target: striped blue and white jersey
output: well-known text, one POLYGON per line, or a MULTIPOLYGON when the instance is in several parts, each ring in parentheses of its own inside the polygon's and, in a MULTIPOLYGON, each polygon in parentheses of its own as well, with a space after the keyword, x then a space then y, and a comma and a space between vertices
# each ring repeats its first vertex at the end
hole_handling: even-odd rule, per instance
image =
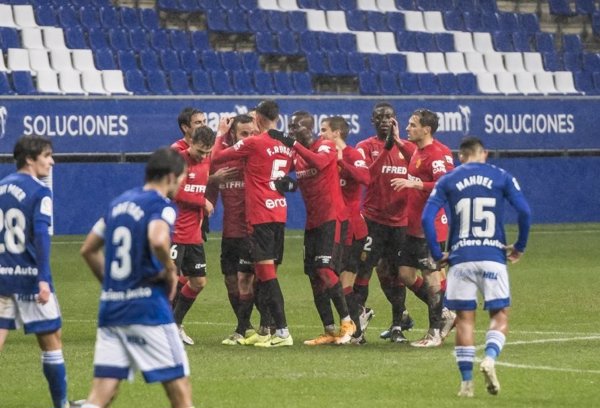
POLYGON ((176 215, 176 209, 173 203, 153 190, 144 190, 140 187, 129 190, 111 202, 108 213, 94 227, 94 232, 105 239, 105 266, 99 312, 99 326, 116 326, 137 324, 146 325, 154 325, 172 323, 173 317, 166 287, 162 282, 158 282, 155 278, 164 268, 151 251, 148 236, 148 225, 155 220, 162 220, 168 223, 172 233, 176 215))

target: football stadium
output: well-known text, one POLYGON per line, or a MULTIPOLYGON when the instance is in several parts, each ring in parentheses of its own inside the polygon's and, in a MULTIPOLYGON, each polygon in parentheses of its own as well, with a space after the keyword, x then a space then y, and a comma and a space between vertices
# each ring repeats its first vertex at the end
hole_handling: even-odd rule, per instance
POLYGON ((597 407, 600 394, 598 264, 595 258, 600 240, 600 147, 596 117, 600 104, 600 0, 0 0, 0 391, 0 408, 95 407, 442 407, 597 407), (459 252, 471 264, 487 262, 492 251, 501 252, 501 271, 485 269, 473 299, 459 290, 469 272, 457 268, 459 252), (449 188, 454 173, 480 170, 449 188), (459 196, 476 187, 480 196, 459 196), (147 274, 134 283, 135 271, 147 274))

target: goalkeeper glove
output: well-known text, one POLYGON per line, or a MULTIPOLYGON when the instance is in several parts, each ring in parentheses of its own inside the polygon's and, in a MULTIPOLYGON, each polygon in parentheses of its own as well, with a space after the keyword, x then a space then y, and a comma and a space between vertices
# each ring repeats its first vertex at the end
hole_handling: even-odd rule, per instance
POLYGON ((282 194, 286 193, 287 192, 295 192, 297 189, 298 185, 297 181, 290 177, 286 175, 286 176, 279 178, 278 179, 274 181, 274 183, 276 190, 282 194))

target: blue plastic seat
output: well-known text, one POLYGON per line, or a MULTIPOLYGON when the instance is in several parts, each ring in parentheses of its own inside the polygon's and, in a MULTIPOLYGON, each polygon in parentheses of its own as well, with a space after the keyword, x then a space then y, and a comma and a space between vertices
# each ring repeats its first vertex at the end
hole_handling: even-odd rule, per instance
POLYGON ((248 72, 239 70, 240 71, 234 71, 232 76, 234 89, 235 89, 235 93, 240 94, 249 95, 256 94, 256 90, 253 83, 252 79, 248 72))
POLYGON ((464 12, 466 11, 470 12, 471 11, 477 10, 479 8, 475 0, 455 0, 455 4, 456 8, 464 12))
POLYGON ((595 3, 595 0, 576 0, 575 4, 576 6, 576 13, 582 15, 590 15, 594 14, 597 10, 595 3))
POLYGON ((192 42, 191 47, 196 51, 201 51, 210 49, 210 46, 208 37, 208 33, 205 31, 193 31, 191 38, 192 42))
POLYGON ((319 9, 324 10, 337 10, 339 7, 337 0, 318 0, 317 3, 319 9))
POLYGON ((388 54, 387 57, 389 69, 391 71, 399 73, 400 72, 406 72, 407 68, 407 60, 405 55, 401 54, 388 54))
POLYGON ((257 93, 261 95, 267 95, 274 94, 274 87, 272 78, 271 73, 263 72, 258 71, 253 73, 253 80, 255 88, 257 93))
POLYGON ((303 32, 307 30, 307 20, 305 12, 297 11, 287 11, 288 19, 288 25, 291 30, 299 33, 303 32))
POLYGON ((173 30, 169 30, 168 34, 170 45, 171 43, 171 48, 177 51, 190 50, 191 46, 190 39, 186 31, 182 30, 175 29, 173 30))
POLYGON ((378 84, 378 78, 377 74, 370 72, 363 72, 359 74, 359 90, 361 94, 368 95, 377 95, 382 94, 378 84))
POLYGON ((316 51, 308 54, 306 54, 306 58, 307 62, 308 70, 311 74, 322 75, 328 75, 330 72, 327 62, 326 56, 324 53, 316 51))
POLYGON ((150 45, 154 50, 158 50, 169 49, 171 46, 169 42, 169 38, 167 30, 160 29, 156 30, 150 31, 150 45))
POLYGON ((539 21, 537 15, 533 13, 522 13, 518 15, 519 25, 523 31, 533 34, 541 32, 539 21))
POLYGON ((381 54, 366 54, 369 64, 369 68, 371 71, 376 73, 382 71, 387 71, 391 69, 388 64, 388 60, 386 56, 381 54))
POLYGON ((11 86, 6 73, 4 72, 0 72, 0 95, 11 95, 15 94, 11 86))
POLYGON ((78 27, 81 25, 77 14, 73 8, 67 5, 59 7, 57 15, 60 24, 63 28, 78 27))
POLYGON ((290 74, 286 72, 275 72, 271 75, 273 75, 274 88, 275 92, 282 95, 286 95, 295 94, 296 92, 293 84, 292 79, 290 74))
POLYGON ((459 92, 457 80, 454 74, 449 73, 447 74, 438 74, 437 79, 439 84, 439 88, 440 94, 447 95, 457 95, 459 92))
POLYGON ((97 28, 88 30, 88 39, 90 47, 94 50, 103 48, 107 48, 110 46, 106 37, 105 29, 100 28, 97 28))
POLYGON ((350 30, 355 31, 368 31, 366 12, 359 10, 352 10, 345 13, 347 26, 350 30))
POLYGON ((435 35, 431 33, 425 32, 417 32, 415 35, 417 50, 423 52, 439 52, 437 45, 435 41, 435 35))
POLYGON ((498 12, 498 17, 500 28, 500 30, 510 32, 522 31, 522 28, 520 25, 519 20, 516 13, 506 12, 498 12))
POLYGON ((177 5, 178 11, 185 13, 191 13, 200 12, 204 11, 204 10, 198 2, 197 0, 178 0, 178 4, 177 5))
POLYGON ((184 50, 179 52, 179 58, 181 67, 186 71, 191 74, 194 70, 202 69, 202 66, 199 61, 196 51, 192 50, 184 50))
POLYGON ((221 9, 224 10, 233 10, 240 6, 239 5, 237 0, 218 0, 218 4, 221 9))
POLYGON ((596 92, 596 94, 600 93, 600 73, 595 72, 595 73, 592 74, 593 82, 595 86, 596 92))
POLYGON ((118 65, 120 70, 124 71, 137 70, 139 69, 136 58, 135 54, 131 51, 118 51, 116 55, 117 55, 117 59, 118 65))
POLYGON ((475 95, 480 94, 477 83, 476 75, 469 73, 456 74, 458 87, 460 94, 471 95, 475 95))
POLYGON ((446 29, 453 31, 464 31, 465 27, 463 17, 461 12, 457 10, 451 10, 443 12, 444 24, 446 29))
POLYGON ((349 52, 347 58, 349 71, 357 74, 369 70, 363 54, 356 52, 349 52))
POLYGON ((422 92, 419 83, 418 74, 405 72, 406 73, 399 73, 398 76, 400 85, 405 94, 422 94, 422 92))
POLYGON ((139 52, 140 65, 143 71, 147 73, 151 71, 156 71, 161 70, 158 57, 155 50, 149 49, 147 50, 143 50, 139 52))
POLYGON ((13 87, 15 91, 19 95, 34 95, 38 93, 33 84, 33 80, 30 71, 13 71, 11 75, 12 79, 13 87))
POLYGON ((455 50, 454 36, 450 33, 435 33, 435 40, 437 45, 437 49, 441 52, 454 52, 455 50))
POLYGON ((128 50, 132 48, 131 44, 129 43, 129 39, 127 34, 125 30, 119 29, 113 29, 109 30, 109 42, 112 49, 116 51, 121 50, 128 50))
POLYGON ((463 19, 466 32, 467 31, 475 32, 484 31, 481 14, 478 10, 471 11, 463 11, 463 19))
POLYGON ((338 0, 338 5, 341 10, 348 11, 355 10, 357 7, 356 0, 338 0))
POLYGON ((179 61, 179 57, 177 51, 170 49, 166 49, 168 50, 163 50, 159 51, 160 64, 165 71, 174 71, 181 70, 182 68, 179 61))
POLYGON ((383 94, 387 94, 396 95, 403 94, 398 82, 397 73, 389 71, 381 71, 379 74, 379 86, 383 94))
POLYGON ((387 12, 386 17, 387 28, 391 31, 396 32, 404 31, 406 28, 405 21, 405 17, 403 13, 387 12))
POLYGON ((337 39, 337 35, 334 33, 324 32, 320 32, 316 35, 318 36, 319 44, 321 51, 330 52, 334 52, 339 51, 337 39))
POLYGON ((229 28, 227 20, 227 13, 226 13, 219 9, 209 9, 207 12, 206 22, 209 30, 213 31, 222 32, 228 32, 229 28))
POLYGON ((406 31, 404 32, 399 32, 395 34, 396 43, 398 50, 403 51, 411 51, 415 52, 419 51, 417 44, 416 35, 417 33, 413 31, 406 31))
POLYGON ((402 10, 414 10, 414 4, 413 0, 397 0, 395 1, 396 7, 397 9, 402 10))
POLYGON ((583 69, 584 71, 593 72, 600 72, 600 55, 595 53, 584 53, 583 56, 583 69))
POLYGON ((250 12, 247 20, 249 28, 252 32, 259 32, 268 31, 267 21, 268 11, 259 9, 250 12))
POLYGON ((156 2, 156 6, 159 10, 167 12, 175 12, 180 11, 179 9, 179 5, 177 0, 157 0, 156 2))
POLYGON ((514 49, 517 52, 530 52, 532 48, 531 46, 530 35, 524 32, 513 32, 511 36, 514 49))
POLYGON ((319 50, 319 46, 317 33, 313 31, 306 31, 300 34, 299 42, 300 48, 303 52, 307 53, 311 53, 319 50))
POLYGON ((271 31, 278 33, 286 31, 289 29, 287 19, 286 13, 280 11, 268 10, 267 13, 267 24, 271 31))
POLYGON ((230 51, 232 52, 220 52, 221 64, 224 69, 228 71, 234 71, 243 70, 242 62, 240 55, 236 52, 230 51))
POLYGON ((210 50, 205 50, 200 53, 200 57, 203 66, 206 71, 220 71, 224 69, 221 63, 221 60, 217 52, 210 50))
POLYGON ((496 32, 492 33, 492 38, 495 50, 501 52, 513 52, 514 48, 512 42, 512 37, 509 32, 501 31, 496 32))
MULTIPOLYGON (((19 36, 18 32, 15 28, 5 27, 0 27, 0 44, 1 48, 5 51, 10 48, 21 48, 20 36, 19 36)), ((87 48, 86 44, 83 48, 87 48)))
POLYGON ((328 59, 329 71, 334 75, 349 75, 353 73, 349 68, 348 63, 347 52, 330 52, 326 54, 328 59))
POLYGON ((86 6, 81 8, 79 12, 79 18, 82 26, 89 30, 90 29, 94 29, 102 27, 100 21, 100 17, 97 9, 93 7, 86 6))
POLYGON ((99 12, 100 20, 101 25, 106 29, 108 29, 120 27, 119 17, 118 16, 117 9, 113 7, 109 6, 100 8, 99 12))
POLYGON ((539 52, 556 52, 555 43, 555 39, 554 34, 550 33, 540 32, 535 34, 535 38, 536 50, 539 52))
POLYGON ((221 71, 211 71, 210 74, 211 80, 213 87, 214 92, 218 95, 224 95, 233 94, 234 92, 229 75, 225 72, 221 71))
POLYGON ((159 18, 156 10, 148 8, 141 8, 140 11, 140 22, 141 26, 147 30, 157 30, 161 28, 159 22, 159 18))
POLYGON ((482 27, 485 31, 489 32, 502 31, 499 22, 497 13, 493 12, 481 12, 481 19, 482 27))
POLYGON ((188 76, 186 72, 182 70, 170 70, 168 73, 168 81, 169 87, 172 93, 176 95, 191 95, 192 93, 189 82, 188 76))
POLYGON ((599 93, 595 85, 593 78, 593 74, 589 72, 574 72, 573 75, 574 82, 577 89, 582 92, 593 95, 599 93))
POLYGON ((113 53, 110 49, 106 48, 107 49, 101 49, 97 50, 94 54, 94 60, 96 68, 100 70, 112 70, 117 69, 117 65, 116 65, 113 53))
POLYGON ((576 16, 576 12, 570 7, 570 0, 549 0, 548 2, 550 14, 553 15, 568 17, 576 16))
POLYGON ((299 7, 303 9, 318 9, 318 5, 317 0, 297 0, 298 7, 299 7))
POLYGON ((553 51, 554 52, 545 52, 541 53, 544 67, 546 71, 562 71, 564 67, 563 67, 561 62, 557 54, 553 51))
POLYGON ((312 80, 310 74, 303 72, 293 72, 292 75, 292 79, 296 94, 302 94, 309 95, 314 93, 312 85, 312 80))
POLYGON ((146 77, 149 90, 151 94, 162 95, 168 95, 172 94, 167 83, 167 81, 163 71, 159 70, 151 70, 146 72, 146 77))
POLYGON ((565 70, 575 72, 582 70, 583 63, 582 52, 563 52, 562 59, 565 70))
POLYGON ((135 51, 140 51, 149 47, 150 46, 148 37, 146 32, 142 29, 138 27, 139 28, 134 28, 130 29, 128 33, 129 37, 129 41, 131 48, 135 51))
POLYGON ((366 21, 367 29, 374 32, 381 31, 387 31, 389 30, 385 13, 381 12, 371 11, 367 11, 366 16, 366 21))
POLYGON ((296 37, 296 34, 290 31, 279 32, 279 34, 277 37, 278 47, 279 53, 285 55, 296 55, 300 54, 299 46, 298 41, 296 37))
POLYGON ((563 47, 562 47, 564 51, 575 52, 584 52, 583 47, 580 35, 574 34, 563 34, 563 47))
POLYGON ((207 72, 203 70, 197 70, 192 73, 192 88, 195 94, 212 94, 214 93, 211 82, 209 76, 207 72))
POLYGON ((228 31, 235 33, 247 33, 251 31, 248 25, 247 16, 245 12, 240 12, 240 10, 231 10, 227 12, 228 31))
POLYGON ((129 70, 125 72, 124 79, 125 87, 130 91, 137 95, 147 95, 149 94, 145 78, 141 71, 137 70, 129 70))
POLYGON ((259 53, 266 54, 278 54, 278 46, 275 39, 274 35, 270 32, 258 32, 255 37, 256 39, 256 48, 259 53))
POLYGON ((58 26, 58 20, 56 15, 54 9, 47 5, 40 5, 35 8, 36 21, 39 25, 46 26, 58 26))
POLYGON ((356 35, 349 33, 341 33, 337 34, 338 44, 339 49, 348 52, 353 52, 357 50, 356 35))
POLYGON ((121 25, 130 29, 137 28, 141 26, 140 19, 137 8, 125 7, 121 7, 117 9, 120 16, 121 25))
POLYGON ((489 12, 498 12, 498 8, 497 5, 496 0, 478 0, 479 6, 480 7, 482 11, 489 12))
POLYGON ((258 7, 257 0, 239 0, 238 3, 239 7, 244 10, 248 11, 252 11, 257 9, 258 7))
POLYGON ((245 53, 241 53, 241 57, 244 69, 251 72, 254 71, 260 71, 261 69, 259 58, 258 54, 254 52, 243 52, 245 53))

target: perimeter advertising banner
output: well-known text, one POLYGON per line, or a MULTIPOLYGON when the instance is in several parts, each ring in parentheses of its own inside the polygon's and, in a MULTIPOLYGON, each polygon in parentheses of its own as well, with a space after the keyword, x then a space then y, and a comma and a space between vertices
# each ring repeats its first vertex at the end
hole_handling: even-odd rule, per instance
MULTIPOLYGON (((209 126, 216 130, 221 115, 233 115, 247 112, 258 103, 259 99, 142 99, 128 98, 118 99, 93 99, 0 99, 0 153, 10 153, 17 137, 23 134, 40 134, 52 137, 56 153, 129 152, 147 152, 181 138, 176 118, 181 109, 189 105, 207 112, 209 126)), ((388 99, 396 109, 402 129, 411 112, 418 108, 427 108, 438 112, 440 119, 438 137, 452 149, 456 149, 461 138, 467 134, 480 136, 490 149, 567 149, 600 148, 600 137, 596 135, 598 104, 597 100, 582 98, 474 98, 470 99, 388 99)), ((307 110, 315 115, 317 127, 322 118, 334 115, 344 116, 350 125, 351 133, 349 141, 353 144, 374 133, 370 120, 372 109, 378 99, 330 98, 306 99, 277 98, 281 106, 280 129, 286 129, 292 113, 298 110, 307 110)))

